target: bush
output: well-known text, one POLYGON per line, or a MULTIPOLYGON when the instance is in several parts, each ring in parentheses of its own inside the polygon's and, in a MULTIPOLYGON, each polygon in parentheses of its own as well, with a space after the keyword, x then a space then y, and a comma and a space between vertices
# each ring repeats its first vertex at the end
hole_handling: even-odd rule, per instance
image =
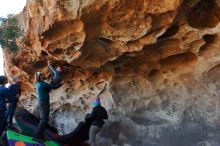
POLYGON ((2 20, 0 27, 0 44, 2 48, 6 48, 9 49, 10 52, 16 52, 20 49, 19 48, 16 43, 16 39, 20 37, 22 34, 21 30, 16 19, 11 17, 10 17, 6 19, 2 19, 2 20))

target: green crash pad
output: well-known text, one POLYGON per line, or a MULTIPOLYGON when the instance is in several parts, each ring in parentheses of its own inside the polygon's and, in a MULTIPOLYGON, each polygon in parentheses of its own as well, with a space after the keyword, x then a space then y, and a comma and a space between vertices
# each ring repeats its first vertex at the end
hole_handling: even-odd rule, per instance
POLYGON ((53 141, 47 141, 43 144, 38 143, 32 140, 32 137, 27 136, 11 131, 7 131, 7 137, 9 145, 10 146, 60 146, 60 145, 53 141))

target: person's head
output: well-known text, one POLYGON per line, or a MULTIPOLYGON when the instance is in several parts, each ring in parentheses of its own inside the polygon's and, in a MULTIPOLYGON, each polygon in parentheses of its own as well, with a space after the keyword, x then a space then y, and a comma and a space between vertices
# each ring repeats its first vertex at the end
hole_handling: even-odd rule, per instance
POLYGON ((96 98, 92 101, 92 106, 95 107, 99 105, 101 105, 100 99, 98 97, 96 98))
POLYGON ((64 71, 63 67, 59 66, 56 68, 57 71, 62 72, 64 71))
POLYGON ((14 76, 13 75, 12 80, 14 83, 19 83, 20 82, 20 78, 18 76, 14 76))
POLYGON ((0 76, 0 85, 4 85, 7 84, 7 78, 4 76, 0 76))
POLYGON ((35 74, 35 78, 36 82, 38 82, 43 81, 43 77, 44 77, 42 73, 40 72, 36 72, 35 74))

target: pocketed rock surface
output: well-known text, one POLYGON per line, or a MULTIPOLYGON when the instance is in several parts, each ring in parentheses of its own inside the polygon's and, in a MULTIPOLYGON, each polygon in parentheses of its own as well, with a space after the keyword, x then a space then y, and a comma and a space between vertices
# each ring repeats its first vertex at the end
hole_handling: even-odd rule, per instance
POLYGON ((47 62, 51 61, 54 66, 61 66, 65 67, 64 80, 64 85, 58 89, 51 92, 51 114, 50 123, 56 126, 61 133, 67 133, 73 130, 79 122, 83 120, 86 113, 91 112, 91 102, 107 84, 105 91, 100 97, 103 106, 108 110, 109 118, 98 137, 98 145, 113 146, 220 146, 220 140, 220 77, 220 2, 216 0, 28 0, 27 4, 22 13, 17 16, 21 27, 24 32, 24 37, 17 40, 20 50, 16 55, 4 51, 6 73, 10 78, 14 73, 22 78, 22 88, 23 94, 20 101, 21 106, 36 114, 38 110, 34 82, 34 73, 38 71, 47 73, 47 62))

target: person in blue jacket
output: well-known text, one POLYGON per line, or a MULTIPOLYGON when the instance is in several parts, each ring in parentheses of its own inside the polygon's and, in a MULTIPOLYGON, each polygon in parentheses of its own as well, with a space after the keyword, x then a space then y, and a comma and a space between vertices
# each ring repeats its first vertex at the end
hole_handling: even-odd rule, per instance
POLYGON ((9 89, 12 95, 13 99, 12 103, 11 103, 8 105, 6 114, 7 120, 8 128, 13 129, 14 129, 12 120, 13 120, 14 115, 16 107, 17 107, 17 104, 19 100, 20 95, 21 97, 20 81, 19 77, 15 76, 13 77, 12 78, 13 83, 9 85, 8 89, 9 89))
POLYGON ((0 136, 1 136, 7 125, 6 114, 6 104, 7 102, 11 103, 13 100, 12 94, 11 94, 9 89, 4 86, 7 84, 7 78, 4 76, 0 76, 0 136))
POLYGON ((40 142, 44 139, 44 133, 46 125, 47 124, 49 120, 50 106, 50 98, 49 94, 52 89, 56 89, 60 87, 62 84, 62 83, 58 85, 53 85, 46 82, 44 82, 45 77, 44 76, 42 73, 38 72, 35 75, 36 80, 37 84, 36 85, 36 89, 38 101, 40 112, 40 122, 37 129, 36 130, 34 135, 33 140, 40 142))

